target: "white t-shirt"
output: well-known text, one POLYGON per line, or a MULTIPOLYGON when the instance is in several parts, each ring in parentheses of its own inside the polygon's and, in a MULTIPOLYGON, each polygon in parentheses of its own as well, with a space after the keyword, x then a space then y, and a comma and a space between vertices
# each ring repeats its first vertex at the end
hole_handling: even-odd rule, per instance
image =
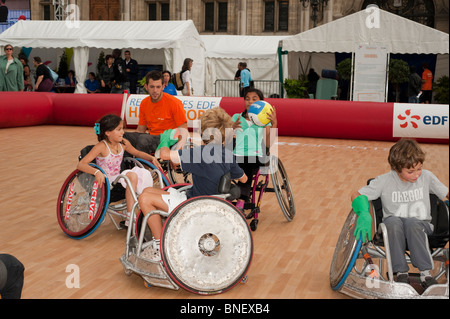
POLYGON ((429 194, 434 194, 442 200, 448 193, 448 187, 441 183, 433 173, 427 170, 423 170, 421 175, 416 182, 412 183, 403 181, 399 178, 398 173, 392 170, 388 173, 379 176, 370 182, 370 184, 360 189, 359 194, 367 196, 369 200, 381 199, 383 210, 383 219, 392 216, 407 218, 415 218, 430 222, 431 220, 431 211, 429 194))
POLYGON ((182 94, 184 95, 188 95, 188 93, 193 94, 192 93, 192 81, 191 72, 188 70, 182 73, 182 80, 184 84, 184 89, 183 87, 182 94), (189 83, 189 87, 191 91, 189 92, 188 92, 187 83, 189 83))

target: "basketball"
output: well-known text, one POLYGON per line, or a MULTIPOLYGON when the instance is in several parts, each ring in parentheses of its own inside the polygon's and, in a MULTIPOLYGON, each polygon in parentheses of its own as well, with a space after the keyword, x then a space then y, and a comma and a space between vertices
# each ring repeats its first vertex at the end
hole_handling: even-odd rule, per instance
POLYGON ((258 126, 266 126, 270 121, 268 117, 268 114, 272 113, 273 109, 271 105, 268 103, 264 101, 257 101, 251 105, 248 110, 248 115, 251 122, 258 126))

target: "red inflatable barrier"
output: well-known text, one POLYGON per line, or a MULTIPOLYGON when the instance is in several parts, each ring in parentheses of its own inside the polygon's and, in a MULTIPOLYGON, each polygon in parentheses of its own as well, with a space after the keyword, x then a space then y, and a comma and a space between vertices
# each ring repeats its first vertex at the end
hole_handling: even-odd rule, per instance
MULTIPOLYGON (((377 140, 392 140, 392 103, 387 103, 335 101, 300 99, 271 99, 269 98, 265 100, 277 109, 278 128, 279 136, 301 136, 331 138, 360 139, 377 140)), ((236 98, 223 98, 221 102, 221 106, 230 113, 242 112, 243 108, 242 98, 239 102, 236 98)))
POLYGON ((60 125, 92 126, 104 115, 112 113, 120 116, 122 104, 123 94, 53 94, 52 98, 53 104, 53 111, 54 123, 60 125))
POLYGON ((50 94, 30 92, 22 93, 24 92, 0 92, 0 128, 15 127, 30 126, 46 124, 49 124, 53 122, 53 104, 50 94))
MULTIPOLYGON (((280 136, 299 136, 325 138, 394 141, 400 138, 393 136, 394 121, 398 115, 406 118, 407 114, 394 114, 394 109, 399 105, 392 103, 360 102, 296 99, 269 99, 265 99, 276 108, 278 121, 278 132, 280 136)), ((110 112, 121 116, 122 104, 125 97, 121 94, 66 94, 23 92, 0 92, 0 128, 46 124, 92 126, 100 118, 110 112)), ((220 99, 220 106, 226 110, 230 115, 242 112, 244 108, 244 102, 242 98, 225 97, 220 99)), ((443 113, 433 113, 435 108, 427 108, 427 114, 421 116, 423 128, 432 122, 448 125, 448 110, 443 113)), ((204 105, 212 105, 211 100, 218 98, 196 97, 195 103, 189 103, 188 97, 179 97, 189 107, 189 111, 193 112, 196 105, 201 105, 201 112, 205 112, 204 105)), ((417 139, 421 142, 440 143, 448 143, 449 138, 436 138, 419 135, 417 139)), ((414 107, 407 104, 401 106, 409 109, 414 107)), ((134 106, 134 110, 138 110, 138 106, 134 106)))

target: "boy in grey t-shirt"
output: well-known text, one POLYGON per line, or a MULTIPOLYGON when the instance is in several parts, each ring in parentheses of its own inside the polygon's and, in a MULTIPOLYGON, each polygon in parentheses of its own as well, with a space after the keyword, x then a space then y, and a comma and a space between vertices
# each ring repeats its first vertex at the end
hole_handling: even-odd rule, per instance
POLYGON ((401 139, 390 150, 388 160, 392 170, 388 173, 379 176, 371 181, 369 185, 362 188, 352 196, 352 208, 358 216, 355 237, 365 240, 367 233, 371 237, 370 233, 372 220, 369 211, 368 201, 381 198, 383 213, 383 222, 386 226, 389 238, 393 271, 397 273, 397 281, 409 283, 408 272, 409 268, 405 257, 406 243, 409 249, 412 264, 420 270, 420 277, 422 284, 425 288, 437 283, 429 272, 433 267, 433 261, 428 246, 427 235, 432 234, 431 213, 429 195, 431 193, 436 195, 440 198, 448 197, 448 188, 440 182, 432 172, 421 169, 426 156, 417 142, 409 139, 401 139))

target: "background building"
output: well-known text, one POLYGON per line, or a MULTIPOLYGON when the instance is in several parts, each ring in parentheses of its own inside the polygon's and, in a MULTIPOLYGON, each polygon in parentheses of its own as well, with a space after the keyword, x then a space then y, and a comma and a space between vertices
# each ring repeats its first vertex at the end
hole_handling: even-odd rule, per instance
POLYGON ((445 32, 449 33, 449 0, 321 0, 218 0, 30 0, 31 20, 54 20, 57 7, 52 3, 76 4, 80 10, 80 20, 184 20, 189 19, 193 21, 200 34, 258 35, 293 35, 311 28, 315 25, 320 25, 364 9, 368 4, 376 4, 381 8, 445 32), (319 2, 315 16, 312 2, 319 2))

